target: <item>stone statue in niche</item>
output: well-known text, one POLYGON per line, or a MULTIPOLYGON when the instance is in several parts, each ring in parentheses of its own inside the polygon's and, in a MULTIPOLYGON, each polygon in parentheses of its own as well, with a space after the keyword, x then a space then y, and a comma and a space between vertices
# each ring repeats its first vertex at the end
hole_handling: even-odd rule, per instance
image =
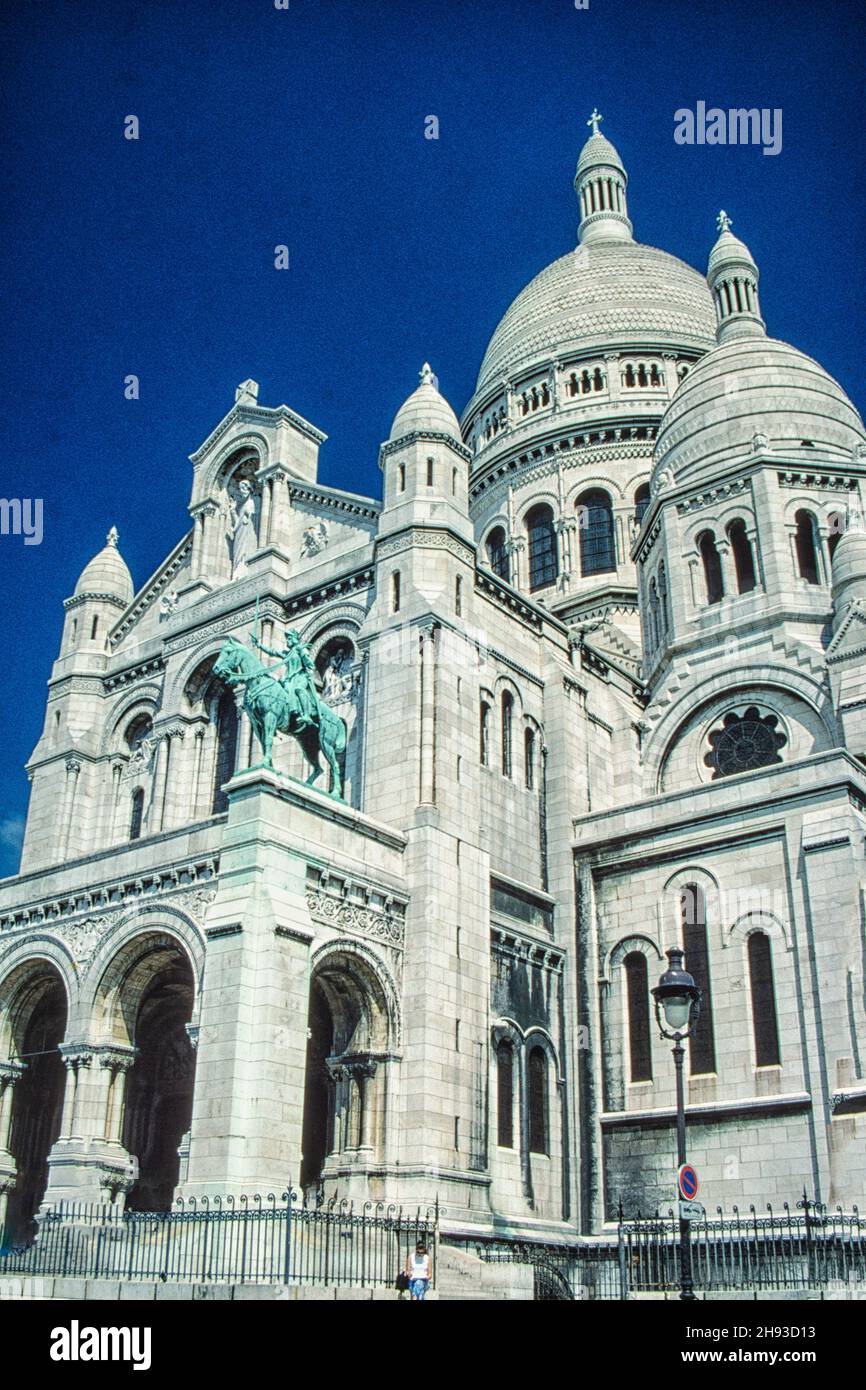
POLYGON ((255 494, 252 483, 243 477, 237 484, 237 495, 229 510, 226 526, 226 534, 230 549, 231 561, 231 576, 233 580, 242 576, 246 569, 249 558, 257 547, 257 510, 255 494))
POLYGON ((353 685, 352 651, 348 647, 338 649, 331 657, 329 662, 323 673, 323 699, 330 704, 339 702, 351 697, 353 685))
POLYGON ((321 552, 328 545, 328 529, 326 521, 320 520, 318 523, 304 530, 302 539, 301 558, 311 557, 321 552))

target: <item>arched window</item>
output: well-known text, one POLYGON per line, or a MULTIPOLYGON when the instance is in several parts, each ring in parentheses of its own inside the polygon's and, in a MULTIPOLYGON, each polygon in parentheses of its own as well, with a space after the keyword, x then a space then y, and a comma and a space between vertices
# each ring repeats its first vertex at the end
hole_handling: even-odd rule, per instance
POLYGON ((845 528, 845 516, 843 512, 835 511, 829 514, 827 519, 828 525, 828 551, 831 564, 836 548, 845 528))
POLYGON ((604 384, 604 377, 601 368, 595 367, 593 374, 593 391, 602 391, 604 384))
POLYGON ((700 536, 697 543, 703 564, 705 583, 708 603, 713 604, 720 601, 724 595, 724 585, 720 557, 717 549, 714 534, 710 531, 705 531, 700 536))
POLYGON ((143 788, 139 787, 133 791, 131 799, 131 808, 129 832, 129 840, 134 841, 141 837, 142 829, 145 793, 143 788))
POLYGON ((455 466, 452 470, 452 495, 456 495, 457 488, 458 474, 458 470, 455 466))
POLYGON ((513 759, 513 697, 509 691, 505 691, 502 696, 501 705, 501 762, 503 775, 511 778, 513 759))
POLYGON ((616 566, 613 517, 611 500, 607 493, 601 490, 594 490, 584 494, 578 502, 580 533, 581 573, 584 577, 615 570, 616 566))
POLYGON ((455 580, 455 615, 459 617, 462 616, 462 577, 456 575, 455 580))
POLYGON ((547 1079, 547 1057, 544 1049, 540 1046, 534 1046, 529 1053, 527 1065, 529 1138, 529 1152, 537 1154, 547 1154, 549 1150, 549 1137, 547 1079))
POLYGON ((230 780, 234 772, 237 758, 238 730, 238 716, 234 693, 229 689, 225 689, 219 699, 216 712, 216 732, 217 744, 212 795, 212 814, 219 814, 228 809, 228 798, 222 787, 230 780))
POLYGON ((428 457, 426 461, 427 467, 427 486, 432 488, 434 481, 434 460, 432 457, 428 457))
POLYGON ((641 951, 633 951, 626 956, 623 963, 626 976, 627 1002, 629 1028, 630 1080, 635 1083, 652 1079, 648 977, 646 956, 641 951))
POLYGON ((479 759, 482 766, 489 766, 490 752, 490 706, 488 702, 482 700, 480 707, 479 734, 479 759))
POLYGON ((638 376, 637 378, 639 387, 646 387, 649 383, 649 381, 646 369, 645 364, 641 363, 638 369, 638 376))
POLYGON ((636 386, 636 379, 633 365, 630 362, 626 367, 624 377, 624 385, 630 388, 636 386))
POLYGON ((818 555, 815 521, 813 517, 808 511, 798 510, 795 516, 796 529, 795 544, 799 576, 813 586, 819 584, 818 555))
POLYGON ((635 513, 635 522, 639 527, 650 504, 651 497, 649 483, 644 483, 637 490, 634 497, 635 513))
POLYGON ((557 544, 552 511, 547 504, 538 504, 530 510, 525 519, 529 551, 529 582, 531 592, 555 582, 558 573, 557 544))
POLYGON ((727 534, 731 545, 739 594, 752 592, 756 586, 754 559, 751 545, 746 532, 745 522, 741 519, 736 519, 727 527, 727 534))
POLYGON ((406 468, 404 463, 400 463, 398 466, 398 490, 401 494, 405 491, 406 483, 406 468))
POLYGON ((96 640, 98 633, 99 619, 97 614, 93 619, 91 631, 91 640, 96 640))
POLYGON ((496 1052, 497 1076, 497 1142, 499 1147, 513 1148, 514 1051, 510 1042, 504 1040, 499 1043, 496 1052))
POLYGON ((780 1054, 770 938, 765 932, 757 931, 748 936, 748 954, 756 1063, 758 1067, 780 1065, 780 1054))
POLYGON ((525 785, 528 790, 533 790, 535 786, 535 749, 536 745, 535 732, 531 727, 526 727, 524 734, 524 751, 525 785))
POLYGON ((399 571, 395 571, 392 575, 391 582, 391 608, 393 613, 400 611, 401 597, 401 576, 399 571))
POLYGON ((508 582, 510 581, 510 570, 505 531, 502 527, 495 527, 490 533, 486 542, 486 550, 489 566, 497 576, 508 582))
POLYGON ((716 1064, 712 1010, 705 896, 702 887, 690 882, 681 890, 681 921, 686 970, 692 975, 701 992, 701 1003, 699 1020, 689 1039, 690 1069, 693 1075, 716 1072, 716 1064))

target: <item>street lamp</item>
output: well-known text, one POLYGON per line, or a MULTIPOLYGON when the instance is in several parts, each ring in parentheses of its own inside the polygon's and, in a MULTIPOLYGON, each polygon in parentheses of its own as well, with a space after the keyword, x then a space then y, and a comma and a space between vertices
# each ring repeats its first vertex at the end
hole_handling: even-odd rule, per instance
MULTIPOLYGON (((684 1039, 689 1036, 697 1023, 700 1014, 701 992, 694 979, 683 967, 684 952, 675 946, 667 951, 669 965, 652 992, 655 1003, 656 1016, 661 1036, 674 1042, 673 1052, 676 1077, 678 1170, 686 1161, 684 1089, 683 1085, 684 1039)), ((695 1300, 692 1275, 689 1222, 679 1216, 681 1300, 695 1300)))

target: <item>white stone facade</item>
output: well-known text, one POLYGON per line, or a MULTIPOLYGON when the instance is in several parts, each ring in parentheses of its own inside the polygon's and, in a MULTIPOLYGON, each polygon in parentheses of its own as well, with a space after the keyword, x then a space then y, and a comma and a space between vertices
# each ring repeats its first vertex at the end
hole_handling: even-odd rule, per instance
POLYGON ((537 276, 497 327, 461 426, 426 366, 381 449, 382 503, 318 483, 320 432, 287 407, 261 407, 253 380, 192 458, 191 530, 137 592, 112 534, 76 584, 51 680, 43 733, 30 761, 31 801, 20 874, 0 884, 0 1179, 12 1231, 23 1232, 40 1203, 75 1197, 159 1208, 176 1196, 284 1190, 445 1208, 444 1226, 561 1236, 598 1231, 622 1206, 646 1211, 673 1198, 674 1068, 651 1020, 650 993, 669 946, 683 943, 708 996, 687 1075, 689 1142, 708 1205, 862 1200, 866 1183, 866 628, 865 441, 857 410, 817 364, 765 335, 754 260, 724 221, 706 279, 678 259, 633 241, 624 169, 612 145, 595 131, 577 166, 581 245, 537 276), (225 637, 247 642, 254 628, 267 648, 294 627, 313 652, 322 696, 346 722, 345 803, 309 786, 299 748, 278 739, 273 771, 262 768, 242 702, 212 677, 225 637))

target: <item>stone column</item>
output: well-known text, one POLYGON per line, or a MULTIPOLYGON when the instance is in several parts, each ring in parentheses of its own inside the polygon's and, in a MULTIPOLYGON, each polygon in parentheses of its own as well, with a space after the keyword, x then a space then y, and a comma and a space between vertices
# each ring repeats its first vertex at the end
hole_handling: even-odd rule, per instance
POLYGON ((105 842, 110 846, 119 843, 122 837, 120 811, 122 796, 122 782, 124 769, 126 764, 124 759, 117 758, 111 762, 111 796, 108 829, 105 842))
POLYGON ((17 1166, 9 1148, 14 1091, 14 1087, 26 1068, 24 1064, 8 1061, 0 1064, 0 1234, 4 1230, 8 1195, 14 1189, 17 1179, 17 1166))
POLYGON ((62 842, 61 857, 65 861, 69 855, 71 833, 74 822, 74 815, 78 781, 81 770, 81 764, 76 758, 68 758, 65 765, 66 777, 61 815, 62 822, 61 827, 62 842))
POLYGON ((158 829, 162 830, 172 828, 176 821, 176 810, 173 797, 174 790, 173 781, 177 774, 179 758, 179 745, 185 731, 178 725, 165 730, 165 756, 164 779, 158 829))
POLYGON ((420 758, 420 787, 419 804, 432 805, 435 801, 435 664, 436 657, 435 627, 431 625, 422 629, 420 635, 421 689, 420 711, 421 715, 420 758))
POLYGON ((116 1047, 100 1052, 99 1061, 100 1068, 104 1073, 104 1104, 103 1135, 107 1143, 121 1145, 125 1108, 127 1077, 137 1057, 137 1049, 116 1047))
POLYGON ((735 570, 731 553, 730 544, 726 538, 718 537, 716 543, 721 567, 723 582, 723 598, 727 599, 736 596, 738 592, 735 570))
POLYGON ((206 728, 205 724, 200 724, 195 728, 194 735, 193 772, 192 787, 193 791, 192 800, 192 812, 194 821, 201 819, 205 813, 203 806, 204 758, 204 747, 206 728))
POLYGON ((61 1044, 59 1049, 67 1074, 59 1142, 78 1136, 77 1128, 82 1117, 83 1073, 91 1067, 93 1051, 78 1044, 61 1044))

